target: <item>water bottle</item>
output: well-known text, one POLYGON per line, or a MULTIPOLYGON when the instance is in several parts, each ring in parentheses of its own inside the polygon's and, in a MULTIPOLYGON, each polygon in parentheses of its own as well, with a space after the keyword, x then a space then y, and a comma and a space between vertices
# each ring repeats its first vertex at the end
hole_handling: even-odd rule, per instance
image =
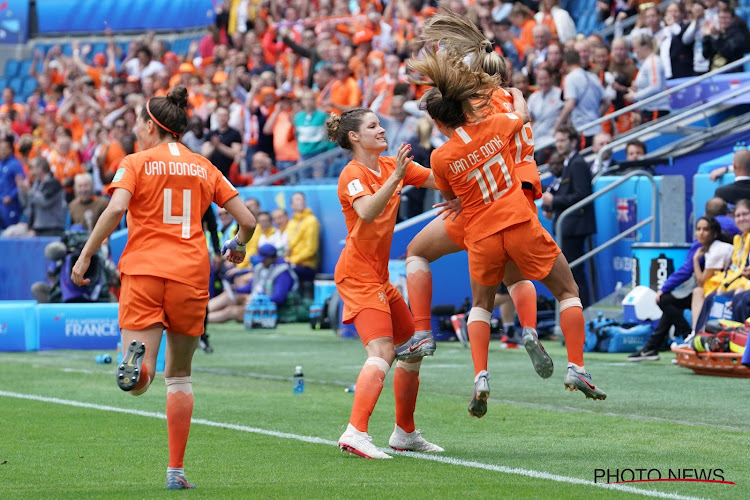
POLYGON ((101 354, 96 356, 96 360, 97 364, 108 364, 112 362, 112 357, 108 354, 101 354))
POLYGON ((257 328, 261 326, 261 314, 260 303, 257 296, 253 298, 251 302, 252 308, 252 322, 253 328, 257 328))
POLYGON ((243 322, 245 329, 253 329, 253 305, 252 301, 245 305, 244 321, 243 322))
POLYGON ((295 368, 295 372, 293 376, 294 386, 294 393, 299 394, 304 393, 305 387, 304 376, 302 370, 302 366, 298 366, 295 368))
POLYGON ((265 299, 265 296, 262 297, 262 302, 260 306, 261 312, 261 328, 269 328, 270 311, 270 307, 268 303, 265 299))
POLYGON ((271 301, 269 301, 270 318, 269 319, 270 328, 276 328, 277 323, 278 319, 278 315, 277 306, 275 302, 271 301))
POLYGON ((622 283, 623 282, 619 281, 616 283, 615 290, 615 297, 616 305, 620 305, 622 298, 622 283))
POLYGON ((356 386, 355 384, 345 388, 344 391, 346 393, 355 393, 356 386))

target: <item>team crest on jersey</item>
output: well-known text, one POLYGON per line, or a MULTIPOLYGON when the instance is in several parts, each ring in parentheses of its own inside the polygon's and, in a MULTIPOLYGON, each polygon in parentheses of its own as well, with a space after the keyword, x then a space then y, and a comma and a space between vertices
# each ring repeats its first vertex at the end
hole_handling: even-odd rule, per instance
POLYGON ((117 182, 123 178, 126 168, 121 168, 119 169, 118 169, 114 177, 112 182, 117 182))
POLYGON ((387 302, 385 293, 381 291, 382 292, 378 292, 378 299, 384 304, 388 303, 387 302))
POLYGON ((349 193, 352 196, 364 191, 364 190, 361 183, 359 179, 354 179, 347 185, 349 193))

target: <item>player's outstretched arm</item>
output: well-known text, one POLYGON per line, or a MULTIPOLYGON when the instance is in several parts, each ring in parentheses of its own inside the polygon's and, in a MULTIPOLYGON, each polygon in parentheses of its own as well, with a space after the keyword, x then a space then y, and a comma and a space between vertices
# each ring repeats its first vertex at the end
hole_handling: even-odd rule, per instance
POLYGON ((105 238, 107 238, 118 225, 126 211, 132 195, 130 192, 122 188, 116 188, 108 205, 100 217, 95 226, 71 272, 71 278, 77 286, 81 286, 89 284, 90 280, 83 277, 88 269, 92 255, 98 250, 105 238))

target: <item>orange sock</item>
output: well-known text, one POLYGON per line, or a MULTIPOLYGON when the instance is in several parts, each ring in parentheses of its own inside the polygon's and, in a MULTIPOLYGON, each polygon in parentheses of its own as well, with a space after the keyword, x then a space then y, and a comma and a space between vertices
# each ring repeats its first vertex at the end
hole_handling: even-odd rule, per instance
POLYGON ((534 286, 529 280, 522 280, 509 287, 509 292, 515 307, 521 327, 530 327, 536 329, 537 323, 537 294, 534 286))
POLYGON ((383 382, 390 366, 385 360, 375 357, 369 357, 366 361, 360 373, 356 382, 356 387, 354 400, 350 420, 350 424, 361 432, 367 432, 369 420, 383 387, 383 382))
POLYGON ((149 375, 149 371, 146 364, 142 362, 142 364, 138 381, 131 391, 139 395, 143 393, 147 389, 151 382, 149 375), (143 392, 137 392, 141 390, 143 392))
POLYGON ((490 341, 490 323, 491 313, 483 309, 477 307, 473 307, 469 315, 467 328, 475 374, 475 377, 481 370, 487 370, 488 364, 488 353, 490 341))
POLYGON ((398 360, 394 373, 394 384, 396 419, 396 424, 405 432, 410 433, 415 430, 414 414, 419 385, 419 371, 421 362, 413 363, 404 363, 398 360))
POLYGON ((192 389, 191 378, 187 377, 173 377, 165 379, 168 388, 166 408, 168 435, 169 459, 169 468, 183 468, 185 451, 189 433, 194 401, 192 389))
POLYGON ((416 331, 431 330, 431 310, 432 288, 432 277, 428 261, 421 257, 410 257, 406 259, 407 287, 410 307, 414 318, 416 331))
POLYGON ((585 340, 585 320, 582 311, 580 299, 576 298, 574 299, 567 299, 560 302, 561 315, 560 326, 565 339, 568 356, 568 362, 580 366, 584 366, 583 351, 585 340))

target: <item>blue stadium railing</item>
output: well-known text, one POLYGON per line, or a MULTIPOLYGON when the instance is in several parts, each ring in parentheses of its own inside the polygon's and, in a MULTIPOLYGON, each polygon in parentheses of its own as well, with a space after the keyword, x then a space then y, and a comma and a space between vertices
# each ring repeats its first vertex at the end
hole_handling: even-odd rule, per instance
POLYGON ((344 166, 351 160, 352 156, 350 152, 339 147, 337 147, 307 160, 299 162, 295 165, 265 179, 257 181, 253 186, 267 186, 272 185, 278 182, 304 184, 336 184, 340 173, 344 166))

